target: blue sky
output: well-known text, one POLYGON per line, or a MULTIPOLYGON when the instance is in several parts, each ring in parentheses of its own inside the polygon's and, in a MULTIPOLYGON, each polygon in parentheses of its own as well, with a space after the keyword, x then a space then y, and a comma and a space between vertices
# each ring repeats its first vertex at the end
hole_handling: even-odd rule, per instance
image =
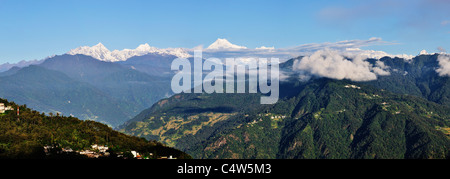
POLYGON ((7 62, 13 63, 22 60, 41 59, 54 54, 61 54, 80 46, 91 46, 101 42, 109 49, 135 48, 140 44, 147 43, 158 48, 177 47, 192 48, 199 45, 207 46, 219 38, 226 38, 232 43, 252 48, 263 46, 274 46, 278 48, 294 47, 302 44, 332 42, 360 39, 365 40, 375 37, 381 38, 390 45, 373 45, 364 47, 364 49, 380 50, 395 54, 417 54, 420 50, 425 49, 430 52, 437 52, 439 47, 450 51, 450 0, 379 0, 375 1, 365 0, 304 1, 248 0, 194 0, 190 1, 154 0, 139 1, 135 0, 78 0, 74 1, 48 0, 0 0, 0 64, 7 62))

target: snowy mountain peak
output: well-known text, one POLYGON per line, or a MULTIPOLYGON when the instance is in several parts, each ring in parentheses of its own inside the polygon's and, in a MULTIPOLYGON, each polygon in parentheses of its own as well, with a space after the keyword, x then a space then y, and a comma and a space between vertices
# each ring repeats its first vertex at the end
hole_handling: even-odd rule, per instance
POLYGON ((124 49, 120 51, 118 50, 113 50, 112 52, 105 47, 102 43, 98 43, 98 44, 91 47, 87 46, 79 47, 75 49, 70 50, 67 54, 72 55, 80 54, 90 56, 94 58, 98 59, 102 61, 114 62, 121 61, 125 61, 130 58, 136 56, 140 56, 152 53, 162 55, 171 55, 176 56, 182 58, 187 58, 191 56, 188 52, 181 48, 175 48, 161 49, 151 46, 147 43, 139 45, 136 49, 124 49))
POLYGON ((92 47, 101 48, 106 48, 100 41, 97 45, 96 45, 92 47))
POLYGON ((247 47, 236 45, 231 43, 226 39, 224 39, 218 38, 215 42, 210 45, 207 49, 212 50, 217 50, 234 49, 247 49, 247 47))
POLYGON ((109 52, 109 50, 101 43, 100 43, 96 45, 91 48, 93 49, 104 52, 109 52))

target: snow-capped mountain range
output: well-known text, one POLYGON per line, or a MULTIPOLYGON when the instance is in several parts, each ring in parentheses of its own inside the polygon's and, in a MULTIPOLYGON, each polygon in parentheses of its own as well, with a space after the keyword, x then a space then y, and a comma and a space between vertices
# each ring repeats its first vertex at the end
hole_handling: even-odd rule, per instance
MULTIPOLYGON (((392 55, 382 51, 366 50, 359 49, 360 46, 353 44, 370 43, 373 41, 381 41, 381 39, 376 38, 372 38, 368 40, 352 41, 345 41, 333 43, 315 44, 307 44, 292 48, 286 48, 276 49, 273 47, 267 47, 263 46, 253 49, 231 43, 227 39, 219 38, 206 48, 202 49, 206 58, 213 57, 223 58, 228 57, 239 57, 252 58, 265 57, 263 58, 272 57, 278 58, 285 60, 303 55, 309 55, 320 49, 328 48, 337 50, 348 56, 361 55, 371 58, 379 59, 385 56, 405 58, 406 59, 410 59, 415 56, 403 54, 392 55)), ((130 58, 136 56, 141 56, 149 54, 166 55, 170 55, 182 58, 192 57, 194 49, 182 48, 169 48, 163 49, 151 46, 148 43, 140 45, 135 49, 127 49, 110 51, 101 43, 100 43, 91 47, 85 46, 70 50, 67 54, 73 55, 80 54, 90 56, 103 61, 112 62, 125 61, 130 58)))
POLYGON ((152 53, 152 54, 167 55, 171 55, 176 56, 182 58, 187 58, 191 56, 187 51, 182 48, 173 48, 161 49, 153 47, 146 43, 146 44, 139 45, 136 49, 131 49, 115 50, 111 51, 106 48, 102 43, 100 43, 92 47, 86 46, 79 47, 71 50, 66 53, 72 55, 81 54, 91 56, 97 59, 104 61, 110 62, 125 61, 130 58, 136 56, 140 56, 152 53))
MULTIPOLYGON (((348 40, 344 41, 306 44, 287 48, 279 48, 262 46, 255 48, 250 48, 243 46, 234 44, 223 38, 219 38, 205 49, 201 45, 194 48, 159 48, 151 46, 147 43, 139 45, 136 49, 131 49, 115 50, 111 51, 105 47, 102 43, 92 46, 84 46, 73 49, 67 52, 66 54, 73 55, 80 54, 90 56, 101 61, 114 62, 126 61, 132 57, 139 56, 143 56, 149 54, 164 56, 175 56, 181 58, 188 58, 193 56, 194 50, 203 50, 203 58, 208 58, 212 57, 219 58, 278 58, 282 61, 301 56, 308 56, 321 49, 330 49, 338 51, 346 56, 364 56, 367 58, 373 58, 378 59, 386 56, 391 57, 399 57, 408 60, 412 59, 415 55, 399 54, 389 54, 383 51, 366 50, 359 48, 379 44, 385 42, 380 38, 371 38, 367 40, 348 40)), ((46 59, 30 61, 23 61, 18 63, 10 64, 11 63, 0 64, 0 72, 5 71, 15 66, 20 67, 24 67, 30 64, 38 64, 46 59)), ((420 54, 428 54, 424 49, 420 54)))
MULTIPOLYGON (((72 55, 80 54, 89 56, 93 57, 102 61, 112 62, 125 61, 130 58, 136 56, 141 56, 149 54, 168 55, 172 55, 181 58, 185 58, 192 57, 192 53, 193 49, 177 48, 171 48, 161 49, 156 47, 150 46, 148 43, 139 45, 136 49, 131 49, 115 50, 111 51, 105 47, 102 43, 98 43, 98 44, 91 47, 87 46, 78 47, 78 48, 70 50, 67 54, 72 55)), ((258 50, 274 50, 274 47, 267 47, 263 46, 255 49, 250 49, 246 47, 233 44, 226 39, 218 38, 215 42, 210 45, 205 49, 201 49, 203 50, 213 52, 227 51, 258 50)))

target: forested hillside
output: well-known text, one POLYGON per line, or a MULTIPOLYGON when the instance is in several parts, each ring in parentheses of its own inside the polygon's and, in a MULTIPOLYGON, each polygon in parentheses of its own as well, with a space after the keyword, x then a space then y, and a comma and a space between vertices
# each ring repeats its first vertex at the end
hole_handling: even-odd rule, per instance
POLYGON ((396 94, 369 86, 348 81, 341 81, 319 78, 303 83, 284 83, 280 88, 280 94, 285 94, 279 102, 273 105, 258 105, 259 95, 217 94, 182 94, 160 101, 150 109, 140 114, 132 121, 122 128, 122 132, 151 139, 159 139, 164 142, 187 152, 195 158, 449 158, 450 142, 448 135, 450 123, 450 107, 427 101, 418 97, 396 94))
POLYGON ((44 146, 48 146, 55 147, 55 150, 67 149, 69 148, 75 151, 90 149, 92 145, 105 146, 109 148, 108 153, 110 153, 109 157, 117 157, 118 155, 127 156, 132 156, 129 151, 136 151, 144 155, 148 155, 152 154, 150 158, 157 158, 161 156, 167 156, 171 155, 177 158, 190 158, 190 156, 178 150, 163 145, 156 141, 148 141, 142 138, 130 136, 120 133, 105 125, 94 121, 84 121, 71 117, 66 117, 53 114, 45 114, 27 108, 25 104, 20 106, 12 102, 0 98, 0 103, 4 103, 5 106, 10 106, 15 110, 10 110, 0 114, 0 158, 57 158, 61 157, 80 158, 84 156, 74 154, 69 156, 62 156, 61 152, 51 153, 51 155, 44 153, 44 146), (17 108, 19 108, 19 117, 17 114, 17 108))

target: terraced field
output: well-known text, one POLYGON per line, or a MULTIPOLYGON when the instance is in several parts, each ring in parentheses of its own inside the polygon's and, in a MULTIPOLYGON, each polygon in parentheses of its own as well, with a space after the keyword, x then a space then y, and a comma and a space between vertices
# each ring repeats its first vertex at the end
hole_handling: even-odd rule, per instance
POLYGON ((193 115, 185 116, 169 116, 165 115, 157 116, 151 116, 148 120, 137 122, 135 127, 132 132, 132 135, 149 138, 149 139, 158 140, 172 147, 176 145, 176 141, 182 137, 188 135, 195 135, 198 131, 207 126, 211 127, 218 122, 227 120, 232 116, 236 115, 238 113, 220 113, 206 112, 193 115))

